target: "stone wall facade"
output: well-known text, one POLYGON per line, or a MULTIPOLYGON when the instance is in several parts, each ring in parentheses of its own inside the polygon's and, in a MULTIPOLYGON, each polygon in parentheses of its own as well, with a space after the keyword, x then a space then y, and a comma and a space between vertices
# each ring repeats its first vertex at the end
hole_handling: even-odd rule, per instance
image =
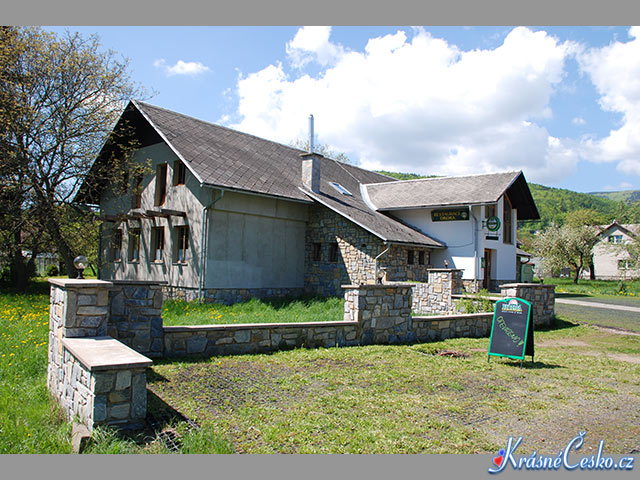
POLYGON ((501 285, 501 293, 504 298, 519 298, 530 302, 532 305, 531 319, 536 327, 541 326, 549 326, 553 324, 555 317, 555 285, 542 284, 514 283, 501 285))
POLYGON ((163 298, 162 285, 155 282, 137 281, 112 281, 113 285, 109 290, 109 316, 107 334, 139 352, 150 357, 161 357, 163 353, 163 329, 162 312, 163 298))
MULTIPOLYGON (((327 296, 340 296, 344 294, 343 285, 359 285, 376 283, 376 257, 388 248, 379 238, 322 205, 310 206, 305 241, 305 291, 314 295, 327 296), (337 258, 331 259, 331 244, 336 244, 338 249, 337 258)), ((430 259, 430 248, 410 247, 393 244, 379 259, 378 266, 386 275, 386 281, 391 282, 410 280, 426 282, 428 266, 430 259), (409 264, 409 250, 413 252, 413 263, 409 264)))

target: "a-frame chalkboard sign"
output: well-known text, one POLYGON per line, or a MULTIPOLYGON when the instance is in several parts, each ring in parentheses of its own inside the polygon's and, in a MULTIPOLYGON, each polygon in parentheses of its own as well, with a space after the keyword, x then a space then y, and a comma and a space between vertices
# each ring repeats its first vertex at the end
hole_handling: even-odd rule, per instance
POLYGON ((534 352, 534 342, 533 323, 531 319, 531 305, 528 301, 516 298, 505 298, 496 302, 494 311, 488 355, 501 356, 521 360, 521 366, 525 356, 530 354, 533 362, 534 352))

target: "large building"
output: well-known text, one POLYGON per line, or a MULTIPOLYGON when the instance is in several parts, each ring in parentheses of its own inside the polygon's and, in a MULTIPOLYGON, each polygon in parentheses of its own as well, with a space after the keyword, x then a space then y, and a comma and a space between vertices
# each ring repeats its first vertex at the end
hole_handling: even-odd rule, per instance
POLYGON ((471 289, 517 280, 516 220, 540 218, 522 172, 516 172, 403 181, 140 102, 130 101, 114 131, 121 132, 126 124, 126 141, 136 140, 134 162, 145 166, 141 175, 129 175, 127 193, 118 192, 112 184, 98 181, 98 171, 108 165, 115 148, 113 140, 105 145, 75 201, 99 206, 105 222, 101 235, 100 277, 106 279, 130 279, 164 281, 169 295, 232 302, 248 298, 292 294, 340 295, 344 284, 372 283, 383 277, 386 281, 427 281, 429 268, 462 269, 464 282, 471 289))

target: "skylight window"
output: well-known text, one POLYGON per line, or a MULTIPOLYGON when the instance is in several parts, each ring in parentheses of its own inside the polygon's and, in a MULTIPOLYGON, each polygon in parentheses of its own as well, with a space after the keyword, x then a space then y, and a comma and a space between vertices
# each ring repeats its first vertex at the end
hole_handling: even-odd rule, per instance
POLYGON ((345 195, 352 196, 353 196, 352 193, 340 184, 335 182, 328 182, 330 185, 340 193, 345 195))

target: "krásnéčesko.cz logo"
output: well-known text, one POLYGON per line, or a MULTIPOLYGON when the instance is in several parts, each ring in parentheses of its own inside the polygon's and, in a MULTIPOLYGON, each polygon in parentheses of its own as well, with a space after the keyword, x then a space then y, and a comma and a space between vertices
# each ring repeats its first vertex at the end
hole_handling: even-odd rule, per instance
POLYGON ((577 436, 570 440, 564 449, 559 452, 557 456, 538 455, 535 450, 530 456, 513 456, 522 441, 523 436, 514 441, 513 437, 509 437, 506 448, 499 451, 497 456, 493 458, 493 466, 488 469, 488 473, 498 473, 506 469, 509 464, 515 470, 557 470, 562 467, 568 470, 632 470, 634 465, 634 457, 623 457, 616 461, 613 457, 602 455, 604 440, 600 441, 597 454, 579 457, 569 454, 574 450, 579 450, 583 445, 586 432, 580 432, 577 436))

